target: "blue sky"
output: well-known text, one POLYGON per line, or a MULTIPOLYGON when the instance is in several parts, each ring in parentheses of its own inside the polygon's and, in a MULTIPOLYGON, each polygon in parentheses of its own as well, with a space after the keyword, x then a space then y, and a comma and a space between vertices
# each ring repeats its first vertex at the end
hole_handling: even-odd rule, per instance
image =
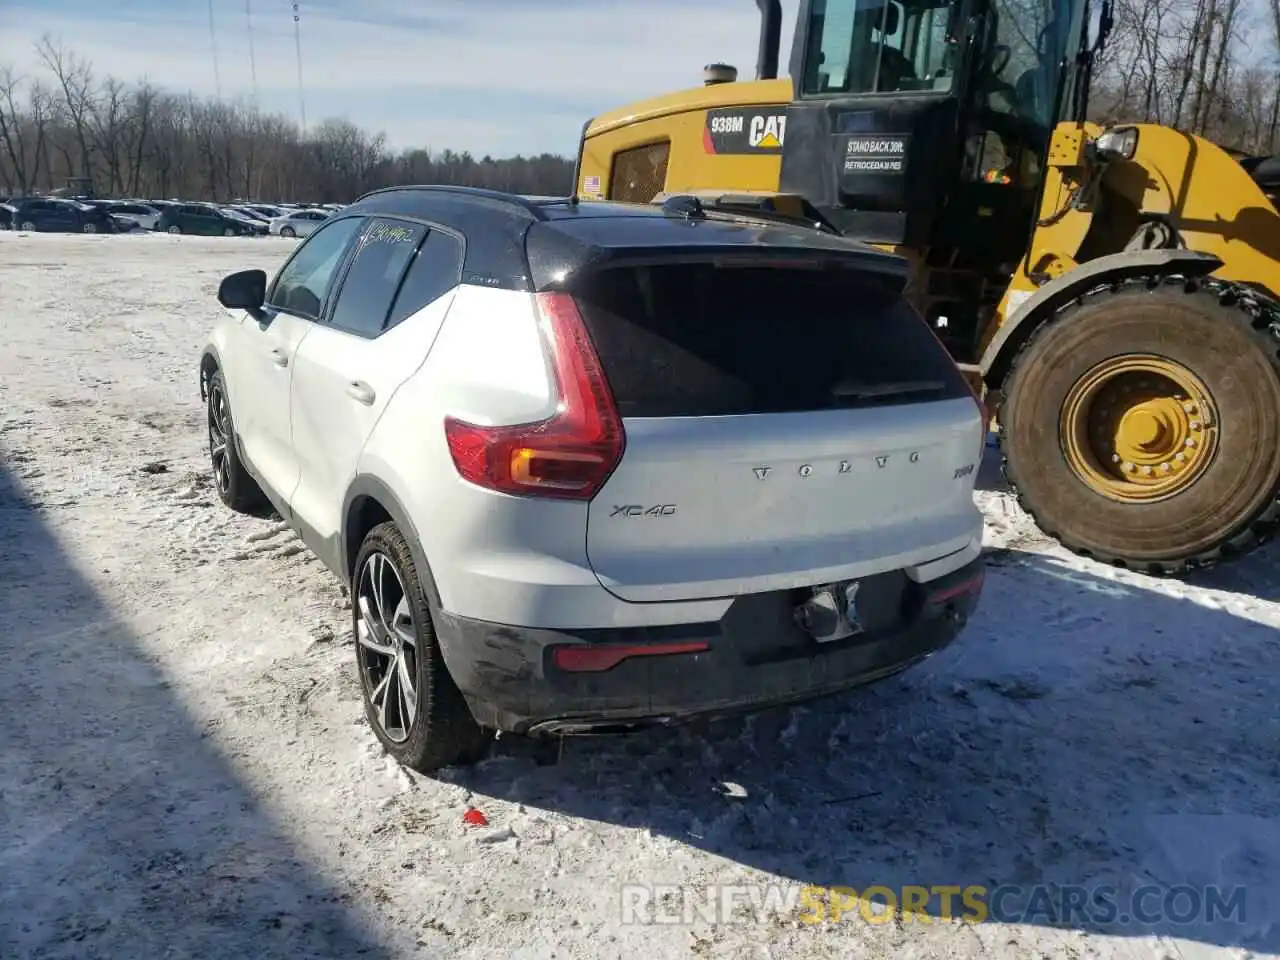
MULTIPOLYGON (((391 147, 425 146, 503 155, 546 151, 572 154, 583 121, 594 113, 660 92, 699 84, 702 65, 719 60, 735 64, 744 78, 753 76, 759 16, 752 0, 299 0, 306 115, 311 124, 327 116, 344 116, 367 128, 385 131, 391 147)), ((42 71, 32 47, 45 31, 92 63, 96 71, 129 80, 144 78, 171 90, 213 95, 216 89, 208 0, 0 0, 0 61, 31 75, 42 71)), ((291 0, 250 0, 258 101, 263 108, 299 116, 299 103, 291 0)), ((218 72, 223 97, 251 97, 254 93, 245 0, 213 0, 218 72)), ((784 0, 783 64, 789 47, 796 0, 784 0)))

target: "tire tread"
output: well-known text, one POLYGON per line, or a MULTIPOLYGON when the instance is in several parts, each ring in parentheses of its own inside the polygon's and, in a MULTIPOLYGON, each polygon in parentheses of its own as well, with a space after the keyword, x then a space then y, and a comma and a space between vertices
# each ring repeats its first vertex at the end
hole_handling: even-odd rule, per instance
MULTIPOLYGON (((1033 496, 1029 496, 1012 468, 1006 447, 1007 433, 1000 431, 1001 471, 1020 508, 1029 515, 1042 531, 1074 553, 1117 566, 1135 569, 1157 576, 1178 576, 1251 553, 1271 540, 1280 529, 1280 476, 1266 506, 1253 516, 1224 531, 1213 546, 1188 556, 1134 563, 1117 554, 1101 554, 1074 541, 1069 532, 1046 527, 1033 496)), ((1269 296, 1248 286, 1218 279, 1172 276, 1145 276, 1099 284, 1060 307, 1044 326, 1068 322, 1072 314, 1086 305, 1104 297, 1141 290, 1152 291, 1175 288, 1189 296, 1212 298, 1217 306, 1226 308, 1235 322, 1242 324, 1270 357, 1277 374, 1280 378, 1280 306, 1269 296)), ((1034 333, 1024 341, 1012 360, 1005 383, 1013 383, 1029 349, 1038 338, 1034 333)), ((1007 400, 1008 393, 1002 395, 997 421, 1007 400)))

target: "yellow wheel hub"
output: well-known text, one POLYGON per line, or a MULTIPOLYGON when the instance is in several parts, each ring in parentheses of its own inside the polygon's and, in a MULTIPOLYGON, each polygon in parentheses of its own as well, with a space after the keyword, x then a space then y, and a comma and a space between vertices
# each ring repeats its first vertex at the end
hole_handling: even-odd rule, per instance
POLYGON ((1060 413, 1060 441, 1068 463, 1081 480, 1102 495, 1121 502, 1150 502, 1174 495, 1194 483, 1210 463, 1217 448, 1219 425, 1212 398, 1203 383, 1187 368, 1166 358, 1150 355, 1128 355, 1108 359, 1088 371, 1070 388, 1060 413))

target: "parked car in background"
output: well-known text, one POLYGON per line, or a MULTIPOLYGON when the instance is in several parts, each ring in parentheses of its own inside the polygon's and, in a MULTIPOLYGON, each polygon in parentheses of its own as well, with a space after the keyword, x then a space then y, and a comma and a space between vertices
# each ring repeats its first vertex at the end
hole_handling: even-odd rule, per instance
POLYGON ((252 221, 242 216, 234 216, 212 204, 204 203, 180 203, 164 211, 158 221, 156 229, 172 234, 184 234, 208 236, 250 236, 265 232, 258 230, 252 221))
POLYGON ((286 237, 303 237, 308 236, 316 230, 319 225, 328 219, 330 215, 327 211, 311 209, 301 209, 289 213, 270 222, 269 229, 270 233, 286 237))
POLYGON ((263 204, 255 204, 242 204, 236 205, 241 209, 259 214, 268 222, 271 220, 282 216, 288 212, 285 208, 277 205, 263 204))
POLYGON ((267 224, 272 218, 261 213, 252 207, 244 204, 237 203, 228 205, 228 209, 232 210, 239 214, 243 215, 258 223, 267 224))
POLYGON ((983 520, 972 495, 986 430, 981 405, 943 346, 903 295, 903 261, 859 243, 764 218, 706 213, 695 226, 656 207, 524 198, 484 191, 424 187, 378 190, 318 227, 271 280, 261 269, 231 274, 218 291, 226 309, 201 355, 200 379, 216 493, 229 507, 252 510, 267 499, 350 590, 354 647, 366 717, 395 760, 422 771, 475 758, 492 730, 555 735, 677 721, 699 715, 803 701, 889 676, 951 644, 973 612, 983 584, 983 520))
POLYGON ((268 221, 255 214, 241 210, 233 206, 218 206, 219 211, 225 215, 241 221, 251 227, 253 235, 266 235, 268 231, 268 221))
POLYGON ((16 209, 15 221, 18 229, 26 231, 56 232, 111 233, 118 229, 107 211, 76 201, 57 198, 25 198, 14 201, 13 205, 16 209))
POLYGON ((140 227, 147 230, 154 230, 162 212, 153 206, 136 201, 110 201, 105 203, 104 207, 108 213, 118 218, 126 218, 135 222, 140 227))

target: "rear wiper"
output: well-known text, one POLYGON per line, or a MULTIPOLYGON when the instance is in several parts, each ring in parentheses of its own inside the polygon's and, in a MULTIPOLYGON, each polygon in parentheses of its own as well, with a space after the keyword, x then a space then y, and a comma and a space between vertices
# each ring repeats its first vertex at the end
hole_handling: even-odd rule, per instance
POLYGON ((830 392, 833 397, 844 399, 872 399, 922 393, 934 393, 944 390, 946 386, 945 382, 938 380, 907 380, 870 384, 851 379, 847 379, 835 385, 830 392))

